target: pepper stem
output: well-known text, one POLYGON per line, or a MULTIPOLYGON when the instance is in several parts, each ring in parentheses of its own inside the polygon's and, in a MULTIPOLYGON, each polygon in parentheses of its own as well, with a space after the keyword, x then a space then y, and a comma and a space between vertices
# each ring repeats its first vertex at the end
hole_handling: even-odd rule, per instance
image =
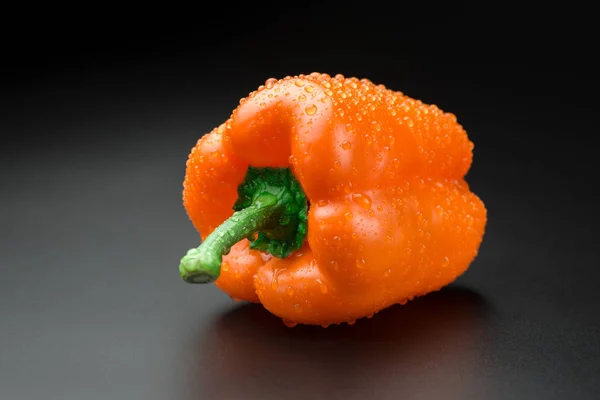
POLYGON ((199 247, 190 249, 181 260, 179 268, 181 277, 185 282, 202 284, 214 282, 220 275, 223 256, 229 253, 232 246, 247 237, 250 241, 250 248, 268 252, 276 257, 284 258, 302 246, 307 230, 307 200, 299 184, 295 179, 289 168, 256 168, 250 167, 243 182, 238 188, 238 199, 234 206, 234 213, 210 234, 199 247))
POLYGON ((277 215, 277 211, 283 207, 278 204, 276 196, 266 193, 258 197, 256 202, 251 206, 236 212, 228 219, 213 231, 199 247, 190 249, 180 262, 180 273, 184 281, 191 283, 209 283, 219 278, 223 254, 227 255, 233 245, 256 232, 273 224, 273 217, 277 215))

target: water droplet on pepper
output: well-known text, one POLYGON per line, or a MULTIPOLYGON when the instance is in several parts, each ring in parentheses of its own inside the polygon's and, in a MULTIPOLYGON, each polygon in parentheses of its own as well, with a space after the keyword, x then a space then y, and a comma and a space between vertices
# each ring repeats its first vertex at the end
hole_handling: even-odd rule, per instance
POLYGON ((372 202, 371 201, 370 197, 364 194, 360 193, 355 193, 357 194, 353 194, 352 199, 356 204, 363 208, 367 210, 370 210, 372 202))
POLYGON ((313 104, 309 104, 305 109, 306 114, 310 115, 314 115, 317 111, 317 106, 313 104))

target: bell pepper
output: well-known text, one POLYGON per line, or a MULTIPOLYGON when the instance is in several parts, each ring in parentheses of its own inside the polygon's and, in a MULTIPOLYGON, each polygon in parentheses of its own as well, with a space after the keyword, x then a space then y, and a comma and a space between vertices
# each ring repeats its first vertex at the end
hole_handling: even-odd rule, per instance
POLYGON ((180 262, 180 276, 187 283, 212 283, 234 299, 259 303, 289 326, 298 324, 323 325, 352 323, 395 304, 401 304, 449 285, 466 271, 479 252, 487 221, 485 204, 470 189, 464 178, 471 166, 474 146, 454 115, 365 79, 313 73, 269 80, 240 101, 228 120, 200 138, 189 154, 183 186, 183 205, 193 225, 200 235, 201 246, 189 250, 180 262))

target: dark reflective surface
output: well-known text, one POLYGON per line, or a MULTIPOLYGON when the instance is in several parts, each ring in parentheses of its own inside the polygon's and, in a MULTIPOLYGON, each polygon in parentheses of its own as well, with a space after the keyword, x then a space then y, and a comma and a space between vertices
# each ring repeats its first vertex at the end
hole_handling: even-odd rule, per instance
POLYGON ((288 328, 258 305, 243 305, 218 317, 204 335, 198 335, 196 354, 201 355, 191 367, 189 375, 198 375, 198 380, 191 381, 190 398, 231 399, 332 398, 363 399, 368 396, 379 399, 395 392, 411 399, 418 395, 434 398, 463 398, 476 389, 479 394, 486 394, 477 378, 477 361, 481 356, 486 323, 493 311, 489 303, 478 293, 459 286, 449 288, 415 300, 404 306, 394 306, 368 319, 359 320, 355 326, 340 325, 327 328, 304 326, 288 328))

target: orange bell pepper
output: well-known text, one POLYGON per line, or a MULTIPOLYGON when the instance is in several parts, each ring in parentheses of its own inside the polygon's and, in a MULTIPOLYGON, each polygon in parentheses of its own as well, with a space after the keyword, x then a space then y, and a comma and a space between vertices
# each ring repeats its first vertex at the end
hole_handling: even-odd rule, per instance
POLYGON ((191 221, 204 240, 199 247, 189 250, 180 263, 180 275, 188 283, 213 283, 233 298, 259 303, 290 326, 300 323, 326 326, 331 324, 350 323, 397 303, 401 304, 448 285, 465 272, 478 253, 487 221, 487 212, 483 203, 470 189, 464 178, 471 166, 473 145, 455 116, 364 79, 315 73, 269 81, 243 99, 227 121, 199 140, 188 157, 182 201, 191 221))

